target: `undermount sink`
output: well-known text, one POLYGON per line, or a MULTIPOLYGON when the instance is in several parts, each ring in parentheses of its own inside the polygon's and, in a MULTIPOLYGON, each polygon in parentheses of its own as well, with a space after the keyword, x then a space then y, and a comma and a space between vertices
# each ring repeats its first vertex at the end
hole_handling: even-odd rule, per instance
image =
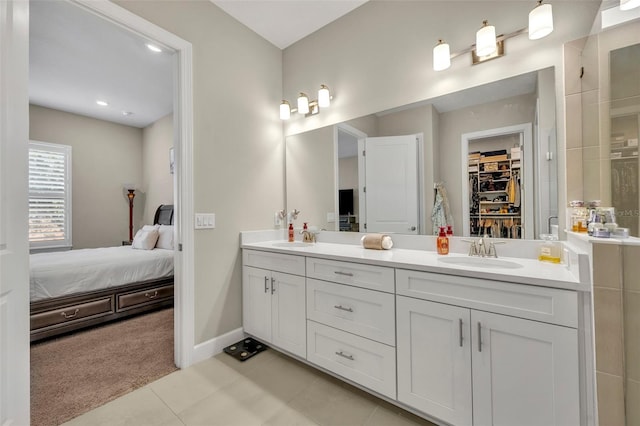
POLYGON ((513 269, 522 268, 523 266, 518 263, 502 259, 493 258, 471 257, 444 257, 438 259, 438 262, 461 266, 485 268, 513 269))
POLYGON ((294 248, 308 247, 313 245, 313 243, 308 243, 302 242, 296 241, 298 242, 276 242, 272 244, 275 247, 285 247, 294 248))

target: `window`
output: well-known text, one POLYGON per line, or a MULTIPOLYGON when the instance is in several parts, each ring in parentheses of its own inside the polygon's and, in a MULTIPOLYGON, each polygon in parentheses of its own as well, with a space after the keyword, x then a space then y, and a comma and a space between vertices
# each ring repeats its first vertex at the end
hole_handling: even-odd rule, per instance
POLYGON ((71 247, 71 146, 31 141, 29 145, 29 240, 31 249, 71 247))

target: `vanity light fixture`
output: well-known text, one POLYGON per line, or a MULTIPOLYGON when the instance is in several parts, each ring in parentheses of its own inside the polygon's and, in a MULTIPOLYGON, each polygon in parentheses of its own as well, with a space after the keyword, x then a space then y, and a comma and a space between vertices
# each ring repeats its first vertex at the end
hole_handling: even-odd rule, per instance
POLYGON ((451 57, 449 44, 445 43, 442 39, 439 39, 438 44, 434 47, 433 52, 433 70, 438 71, 444 70, 450 67, 451 63, 451 57))
POLYGON ((297 108, 292 109, 290 103, 286 100, 282 100, 280 107, 280 120, 288 120, 294 112, 307 116, 318 114, 321 108, 325 108, 329 107, 333 97, 330 92, 328 86, 322 84, 318 92, 318 98, 314 100, 309 100, 309 97, 304 92, 300 92, 297 101, 297 108))
POLYGON ((301 92, 300 93, 297 100, 297 107, 298 113, 302 114, 306 114, 309 113, 309 101, 308 97, 305 93, 301 92))
MULTIPOLYGON (((451 54, 449 50, 449 45, 441 40, 438 43, 433 50, 433 67, 434 71, 440 71, 449 68, 451 59, 455 58, 471 51, 472 57, 472 64, 476 64, 505 55, 505 40, 519 35, 528 32, 531 40, 541 39, 551 33, 554 29, 552 10, 551 4, 542 4, 544 0, 537 0, 537 5, 529 14, 529 27, 520 29, 508 34, 503 34, 496 36, 495 26, 489 25, 487 20, 483 20, 483 26, 476 32, 476 44, 464 50, 451 54)), ((640 0, 621 0, 621 10, 623 3, 629 3, 636 7, 640 4, 640 0)))
POLYGON ((484 19, 483 26, 476 32, 476 46, 475 50, 478 56, 481 57, 488 56, 492 54, 497 51, 496 42, 497 44, 496 36, 495 27, 491 25, 488 25, 488 21, 484 19))
POLYGON ((640 0, 620 0, 620 10, 626 11, 629 10, 636 8, 640 6, 640 0))
POLYGON ((554 30, 552 8, 551 4, 542 4, 543 0, 538 0, 538 4, 529 14, 529 39, 536 40, 544 37, 551 33, 554 30))

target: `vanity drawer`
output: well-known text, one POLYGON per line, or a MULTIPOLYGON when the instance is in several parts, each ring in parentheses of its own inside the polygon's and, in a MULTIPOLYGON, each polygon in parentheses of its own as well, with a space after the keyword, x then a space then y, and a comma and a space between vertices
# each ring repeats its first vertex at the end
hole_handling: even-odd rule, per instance
POLYGON ((309 319, 395 347, 395 310, 394 295, 387 293, 307 278, 307 315, 309 319))
POLYGON ((111 314, 114 312, 113 305, 113 298, 111 296, 102 298, 46 312, 33 314, 30 318, 31 331, 42 328, 75 322, 81 319, 93 318, 111 314))
POLYGON ((117 295, 117 312, 123 311, 159 301, 173 297, 174 293, 174 285, 166 285, 129 293, 117 295))
POLYGON ((305 276, 305 258, 301 256, 274 253, 256 250, 243 249, 243 265, 256 267, 258 268, 305 276))
POLYGON ((529 285, 463 277, 407 270, 396 269, 397 294, 412 297, 518 317, 571 327, 577 328, 578 308, 577 292, 529 285))
POLYGON ((307 360, 315 364, 392 399, 396 399, 396 359, 395 348, 341 331, 312 321, 307 321, 307 360))
POLYGON ((394 270, 393 268, 354 263, 313 258, 307 258, 307 277, 330 281, 392 293, 395 291, 394 278, 394 270))

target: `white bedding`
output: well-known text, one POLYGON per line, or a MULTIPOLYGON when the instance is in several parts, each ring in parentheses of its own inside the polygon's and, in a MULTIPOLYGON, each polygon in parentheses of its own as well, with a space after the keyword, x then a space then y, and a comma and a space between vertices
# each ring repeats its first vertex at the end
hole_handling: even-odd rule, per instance
POLYGON ((32 302, 49 298, 107 288, 147 280, 172 276, 174 272, 173 258, 174 252, 166 249, 140 250, 134 249, 130 246, 74 250, 62 252, 40 253, 30 255, 30 298, 32 302))

